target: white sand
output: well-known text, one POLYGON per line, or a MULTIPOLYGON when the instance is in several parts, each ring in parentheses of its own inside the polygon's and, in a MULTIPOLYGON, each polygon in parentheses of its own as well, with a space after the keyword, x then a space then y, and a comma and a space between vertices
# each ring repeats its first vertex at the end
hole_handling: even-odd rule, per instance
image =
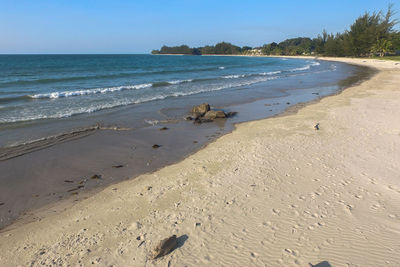
POLYGON ((53 265, 89 266, 93 263, 103 266, 284 266, 316 264, 325 260, 333 266, 400 266, 400 64, 396 62, 385 62, 377 60, 336 59, 340 61, 373 66, 381 70, 379 74, 358 86, 347 89, 341 94, 325 98, 318 103, 303 108, 297 114, 240 124, 234 132, 224 136, 183 161, 150 174, 112 186, 66 210, 56 212, 32 223, 10 227, 0 234, 0 266, 53 265), (147 257, 156 242, 172 234, 181 235, 182 246, 163 258, 153 262, 147 257), (314 130, 314 125, 320 122, 320 131, 314 130))

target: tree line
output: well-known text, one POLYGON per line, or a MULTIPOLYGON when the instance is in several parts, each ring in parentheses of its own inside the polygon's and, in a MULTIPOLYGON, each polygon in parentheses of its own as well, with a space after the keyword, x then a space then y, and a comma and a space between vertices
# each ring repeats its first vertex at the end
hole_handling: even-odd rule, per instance
POLYGON ((347 56, 364 57, 377 55, 382 56, 390 54, 399 53, 400 49, 400 32, 394 28, 400 22, 394 18, 393 5, 389 5, 386 13, 380 12, 366 13, 357 18, 350 28, 342 33, 328 34, 325 30, 315 38, 301 37, 289 39, 279 43, 274 42, 258 47, 253 48, 248 46, 239 47, 230 43, 224 42, 219 43, 214 46, 207 46, 195 48, 191 48, 186 45, 172 47, 164 46, 159 50, 153 50, 151 54, 174 54, 197 55, 207 55, 211 54, 224 55, 243 55, 252 54, 275 55, 314 55, 343 57, 347 56))
POLYGON ((152 54, 181 54, 200 55, 213 54, 226 55, 239 54, 243 51, 241 47, 236 46, 230 43, 224 42, 220 42, 222 43, 219 43, 214 46, 207 46, 196 48, 190 48, 189 46, 185 45, 178 46, 172 47, 164 46, 159 50, 154 50, 153 49, 152 54))

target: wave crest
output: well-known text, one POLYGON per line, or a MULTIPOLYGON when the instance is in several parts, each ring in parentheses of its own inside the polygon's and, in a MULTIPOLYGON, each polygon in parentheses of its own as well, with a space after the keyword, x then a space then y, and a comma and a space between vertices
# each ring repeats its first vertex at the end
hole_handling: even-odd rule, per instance
POLYGON ((136 90, 150 87, 152 86, 151 82, 146 84, 133 85, 125 86, 120 86, 105 88, 88 89, 72 91, 55 92, 39 94, 31 95, 29 97, 34 99, 38 99, 47 98, 53 99, 65 97, 78 96, 94 94, 102 94, 110 92, 120 91, 127 90, 136 90))

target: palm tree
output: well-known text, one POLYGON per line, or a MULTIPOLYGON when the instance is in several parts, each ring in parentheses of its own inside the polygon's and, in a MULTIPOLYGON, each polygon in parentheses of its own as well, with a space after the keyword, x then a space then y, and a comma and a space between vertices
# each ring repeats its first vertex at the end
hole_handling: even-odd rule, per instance
POLYGON ((393 48, 392 42, 388 40, 384 39, 379 39, 372 47, 371 52, 374 53, 378 53, 380 57, 382 57, 386 54, 390 52, 392 52, 393 48))

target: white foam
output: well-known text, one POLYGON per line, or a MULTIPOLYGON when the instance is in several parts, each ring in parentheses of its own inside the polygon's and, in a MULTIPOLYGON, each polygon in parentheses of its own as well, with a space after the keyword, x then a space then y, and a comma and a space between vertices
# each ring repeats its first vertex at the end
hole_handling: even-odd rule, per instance
POLYGON ((145 120, 147 119, 143 120, 148 124, 149 124, 153 126, 158 124, 160 122, 157 120, 145 120))
POLYGON ((319 62, 307 60, 306 62, 309 63, 311 63, 303 67, 295 68, 290 70, 288 70, 292 72, 299 71, 308 70, 309 69, 313 66, 319 66, 320 64, 319 62))
MULTIPOLYGON (((49 114, 32 114, 31 110, 22 111, 23 114, 20 113, 16 116, 9 116, 0 118, 0 123, 6 123, 28 121, 44 119, 54 119, 70 117, 76 115, 86 113, 90 113, 106 109, 114 108, 120 106, 124 106, 132 104, 136 104, 169 98, 170 97, 178 97, 222 90, 232 88, 246 86, 265 81, 277 79, 278 76, 260 77, 248 81, 244 81, 240 83, 226 83, 220 86, 214 87, 208 87, 198 88, 194 90, 185 92, 170 92, 166 91, 161 94, 133 99, 119 99, 110 103, 106 103, 98 105, 86 106, 75 108, 77 107, 68 107, 68 108, 55 111, 49 114)), ((150 121, 147 123, 155 123, 155 121, 150 121)))
POLYGON ((301 71, 310 69, 311 65, 305 65, 307 66, 292 69, 288 71, 294 72, 297 71, 301 71))
POLYGON ((31 95, 29 96, 32 98, 38 99, 43 98, 47 98, 54 99, 63 97, 80 96, 94 94, 99 94, 99 93, 103 94, 105 93, 119 91, 136 89, 135 90, 151 87, 152 86, 151 82, 146 84, 132 85, 125 86, 121 86, 105 88, 86 89, 82 90, 71 91, 55 92, 39 94, 31 95))
POLYGON ((217 68, 219 69, 225 69, 225 67, 221 66, 219 67, 217 68))
POLYGON ((246 75, 242 74, 244 75, 230 75, 222 76, 222 78, 227 79, 233 79, 246 77, 246 75))
POLYGON ((273 72, 268 72, 258 73, 261 75, 272 75, 281 73, 281 71, 271 71, 273 72))
POLYGON ((170 84, 174 84, 172 85, 176 84, 179 84, 184 83, 191 82, 194 80, 190 79, 186 79, 188 80, 176 80, 167 82, 170 84))

